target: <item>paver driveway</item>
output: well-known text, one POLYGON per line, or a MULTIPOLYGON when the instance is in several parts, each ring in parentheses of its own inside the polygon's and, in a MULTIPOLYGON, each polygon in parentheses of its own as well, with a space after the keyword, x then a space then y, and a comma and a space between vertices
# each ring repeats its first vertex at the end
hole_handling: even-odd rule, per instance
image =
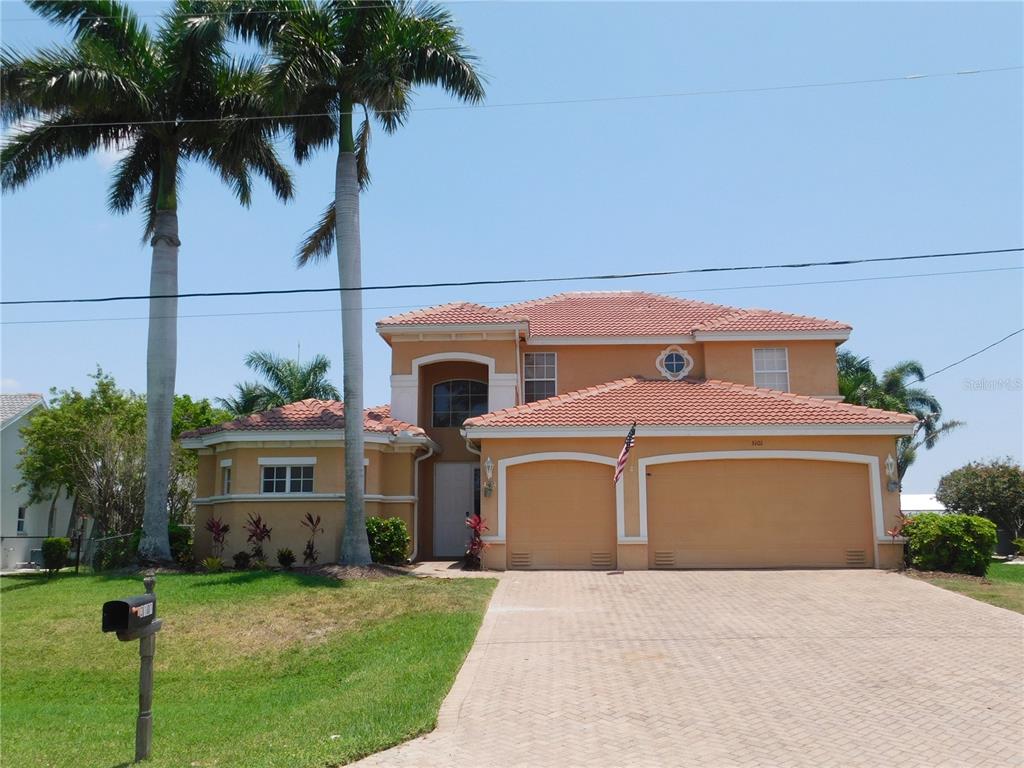
POLYGON ((877 571, 724 572, 507 573, 501 581, 475 645, 441 711, 437 731, 363 761, 358 765, 460 768, 530 766, 805 766, 809 768, 871 766, 1024 766, 1024 617, 896 574, 877 571))

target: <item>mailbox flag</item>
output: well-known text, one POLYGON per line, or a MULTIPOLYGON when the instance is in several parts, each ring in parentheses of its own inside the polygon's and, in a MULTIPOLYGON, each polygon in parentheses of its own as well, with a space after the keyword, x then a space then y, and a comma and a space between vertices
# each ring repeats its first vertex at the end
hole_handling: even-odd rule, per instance
POLYGON ((634 422, 627 434, 623 447, 620 452, 615 469, 613 484, 617 484, 619 481, 626 465, 630 451, 635 441, 636 422, 634 422))

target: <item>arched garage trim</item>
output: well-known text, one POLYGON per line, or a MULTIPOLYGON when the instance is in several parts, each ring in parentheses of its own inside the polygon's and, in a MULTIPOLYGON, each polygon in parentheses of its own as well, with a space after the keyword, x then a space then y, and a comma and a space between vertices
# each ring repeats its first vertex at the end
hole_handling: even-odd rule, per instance
MULTIPOLYGON (((498 477, 498 527, 495 535, 483 538, 494 543, 504 543, 506 539, 507 521, 507 468, 514 465, 546 461, 577 461, 603 464, 614 467, 617 462, 616 458, 601 455, 575 452, 544 452, 501 459, 497 463, 498 477)), ((624 538, 624 499, 623 482, 615 484, 616 525, 617 537, 620 541, 624 538)))
POLYGON ((639 472, 640 538, 646 541, 648 520, 646 468, 651 465, 698 461, 726 460, 779 459, 856 463, 866 465, 869 471, 869 492, 874 532, 873 542, 875 563, 878 564, 878 541, 886 536, 885 531, 881 486, 880 460, 877 456, 837 452, 766 450, 743 450, 739 451, 717 451, 668 454, 639 459, 639 472))

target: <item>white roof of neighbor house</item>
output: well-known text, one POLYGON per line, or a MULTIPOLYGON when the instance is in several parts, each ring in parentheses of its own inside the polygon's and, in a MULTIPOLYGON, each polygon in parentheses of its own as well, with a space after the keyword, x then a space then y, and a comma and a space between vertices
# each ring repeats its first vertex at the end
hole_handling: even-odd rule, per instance
POLYGON ((945 505, 939 502, 934 494, 901 494, 900 499, 901 509, 904 513, 909 512, 942 512, 946 511, 945 505))
POLYGON ((44 403, 43 395, 34 393, 0 393, 0 428, 5 427, 12 422, 38 405, 44 403))

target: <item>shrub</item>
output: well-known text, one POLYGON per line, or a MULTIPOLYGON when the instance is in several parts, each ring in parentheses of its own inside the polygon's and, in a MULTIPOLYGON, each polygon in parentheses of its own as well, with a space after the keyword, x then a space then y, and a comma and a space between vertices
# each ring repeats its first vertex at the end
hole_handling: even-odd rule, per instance
POLYGON ((194 562, 192 552, 192 529, 173 523, 169 525, 168 531, 170 547, 172 558, 176 563, 184 567, 189 568, 194 567, 194 562))
POLYGON ((466 520, 466 525, 471 530, 470 538, 465 556, 464 568, 468 570, 480 570, 482 566, 481 557, 484 550, 488 547, 488 543, 482 540, 483 533, 489 530, 482 518, 478 515, 474 514, 466 520))
POLYGON ((402 564, 406 561, 411 540, 404 522, 398 517, 387 518, 369 517, 366 522, 371 556, 374 562, 395 565, 402 564))
POLYGON ((322 534, 324 530, 321 525, 321 516, 307 512, 300 524, 310 531, 310 537, 307 541, 303 553, 303 563, 308 566, 315 565, 319 556, 319 552, 316 548, 315 543, 315 538, 318 533, 322 534))
POLYGON ((98 543, 93 559, 93 569, 100 571, 122 568, 131 564, 135 559, 139 539, 137 535, 112 539, 98 543))
POLYGON ((245 570, 249 568, 252 557, 249 552, 243 550, 236 553, 232 557, 235 569, 240 570, 245 570))
POLYGON ((249 513, 245 528, 247 535, 247 539, 252 545, 252 550, 251 554, 252 558, 258 562, 263 562, 266 558, 263 549, 263 543, 270 540, 272 529, 266 525, 259 514, 249 513))
POLYGON ((1020 538, 1017 538, 1012 541, 1012 543, 1016 550, 1016 555, 1024 555, 1024 537, 1020 538))
POLYGON ((223 554, 226 537, 230 530, 230 525, 224 523, 221 518, 211 518, 206 523, 205 527, 207 531, 211 533, 212 542, 211 551, 214 556, 219 557, 223 554))
POLYGON ((51 537, 43 540, 42 545, 42 553, 44 565, 49 575, 57 571, 66 566, 67 558, 71 546, 70 539, 63 537, 51 537))
POLYGON ((1007 531, 1010 537, 1020 537, 1024 531, 1024 467, 1008 458, 984 462, 973 462, 947 474, 940 479, 935 496, 949 511, 969 515, 979 515, 992 521, 1001 529, 1007 531))
POLYGON ((290 548, 282 548, 277 550, 277 560, 283 569, 289 570, 296 561, 296 557, 290 548))
POLYGON ((903 528, 903 534, 908 538, 907 551, 910 564, 918 569, 955 572, 982 576, 986 573, 996 542, 996 528, 994 523, 982 517, 969 515, 925 513, 912 517, 903 528))
POLYGON ((217 573, 223 570, 224 565, 222 559, 219 557, 212 556, 206 558, 202 561, 202 565, 205 570, 210 573, 217 573))

